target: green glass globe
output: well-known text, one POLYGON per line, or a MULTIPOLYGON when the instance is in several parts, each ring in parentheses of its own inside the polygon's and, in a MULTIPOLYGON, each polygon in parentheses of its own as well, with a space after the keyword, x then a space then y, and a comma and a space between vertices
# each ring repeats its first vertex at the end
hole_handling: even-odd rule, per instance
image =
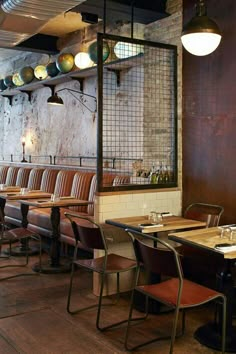
POLYGON ((4 78, 4 83, 7 88, 10 88, 14 87, 14 84, 12 80, 13 76, 11 75, 9 75, 4 78))
POLYGON ((26 84, 30 83, 34 78, 34 69, 32 67, 28 66, 27 66, 23 68, 19 71, 19 76, 22 81, 23 81, 25 85, 26 84))
POLYGON ((7 86, 5 84, 3 79, 1 79, 0 82, 0 90, 1 92, 5 90, 6 88, 7 90, 7 86))
POLYGON ((13 84, 18 87, 24 85, 24 83, 21 79, 19 73, 15 73, 12 78, 13 84))
POLYGON ((73 69, 74 65, 74 56, 72 54, 68 53, 64 53, 59 55, 56 61, 56 65, 59 71, 63 73, 65 73, 69 72, 73 69))
POLYGON ((55 62, 51 62, 53 63, 49 63, 46 67, 46 69, 48 76, 53 77, 55 77, 59 72, 58 68, 57 67, 55 62))
MULTIPOLYGON (((90 58, 93 62, 97 64, 98 60, 97 47, 97 42, 93 42, 89 47, 88 49, 88 53, 90 58)), ((106 61, 110 53, 110 49, 108 43, 105 41, 103 41, 103 62, 106 61)))

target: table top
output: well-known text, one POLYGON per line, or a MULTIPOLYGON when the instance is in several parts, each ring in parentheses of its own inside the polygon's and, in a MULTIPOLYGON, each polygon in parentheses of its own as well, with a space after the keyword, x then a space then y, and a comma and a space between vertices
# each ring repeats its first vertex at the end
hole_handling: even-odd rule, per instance
POLYGON ((30 206, 34 206, 39 208, 58 207, 78 206, 93 204, 94 203, 86 200, 84 200, 78 199, 74 197, 70 196, 65 196, 67 197, 60 197, 58 201, 54 201, 52 202, 49 198, 47 199, 32 199, 26 200, 21 198, 20 202, 23 204, 29 205, 30 206))
POLYGON ((144 234, 176 230, 194 228, 206 227, 206 223, 204 222, 188 219, 178 216, 163 216, 163 220, 161 225, 154 225, 150 227, 141 227, 140 224, 149 223, 148 216, 136 216, 134 217, 130 217, 110 219, 106 220, 106 223, 115 226, 122 228, 129 228, 144 233, 144 234))
POLYGON ((0 198, 8 200, 17 200, 28 199, 43 198, 47 198, 51 196, 51 193, 44 192, 39 190, 34 190, 30 191, 25 194, 20 194, 19 192, 10 190, 12 191, 2 193, 0 194, 0 198))
POLYGON ((4 186, 3 189, 0 189, 0 194, 8 192, 20 192, 21 188, 22 187, 16 186, 4 186))
POLYGON ((169 234, 168 237, 169 239, 177 242, 183 244, 202 249, 208 250, 212 252, 220 253, 226 259, 236 259, 236 251, 224 252, 216 249, 214 245, 225 243, 234 244, 236 241, 231 241, 225 238, 220 238, 221 232, 220 228, 216 227, 194 230, 169 234))

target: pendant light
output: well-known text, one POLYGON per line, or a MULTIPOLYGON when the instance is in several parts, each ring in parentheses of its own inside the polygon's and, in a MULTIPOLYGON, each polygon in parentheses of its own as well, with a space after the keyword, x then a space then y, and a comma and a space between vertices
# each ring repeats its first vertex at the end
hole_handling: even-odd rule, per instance
POLYGON ((196 9, 196 15, 184 26, 181 38, 182 43, 185 49, 192 54, 198 56, 204 56, 209 54, 213 52, 217 48, 220 43, 221 39, 221 33, 219 28, 217 24, 207 16, 206 6, 204 0, 197 0, 196 9))

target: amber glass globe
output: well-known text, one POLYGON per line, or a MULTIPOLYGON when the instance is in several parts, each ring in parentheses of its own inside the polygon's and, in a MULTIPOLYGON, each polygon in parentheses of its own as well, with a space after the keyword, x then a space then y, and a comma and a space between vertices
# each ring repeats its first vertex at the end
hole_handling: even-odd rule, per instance
POLYGON ((74 65, 74 56, 70 53, 64 53, 59 55, 56 61, 56 65, 58 69, 60 72, 65 73, 69 72, 73 69, 74 65))

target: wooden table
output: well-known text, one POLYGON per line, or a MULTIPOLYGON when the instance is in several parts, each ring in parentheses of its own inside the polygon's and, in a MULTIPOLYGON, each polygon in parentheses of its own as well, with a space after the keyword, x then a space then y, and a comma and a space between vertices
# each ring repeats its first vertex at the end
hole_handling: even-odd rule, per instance
MULTIPOLYGON (((22 199, 39 198, 43 198, 51 196, 51 194, 40 190, 34 190, 30 191, 25 194, 24 195, 20 194, 20 188, 12 187, 8 187, 4 190, 5 191, 1 190, 0 197, 0 208, 1 216, 4 220, 4 210, 6 201, 18 201, 22 199)), ((25 256, 26 254, 30 255, 37 254, 38 252, 38 248, 36 247, 30 247, 28 244, 28 239, 22 239, 20 242, 20 246, 14 247, 11 250, 11 254, 15 256, 25 256)), ((21 222, 22 227, 26 228, 27 226, 28 221, 27 220, 27 216, 28 208, 21 204, 22 221, 21 222)), ((5 249, 4 253, 9 254, 9 250, 5 249)))
MULTIPOLYGON (((85 206, 93 203, 86 200, 82 200, 72 197, 62 197, 57 201, 52 202, 50 199, 39 199, 20 200, 21 204, 27 209, 30 205, 39 208, 51 208, 51 213, 50 217, 52 226, 52 230, 50 250, 49 252, 50 258, 49 262, 47 264, 43 264, 41 270, 44 273, 49 274, 53 274, 57 273, 66 272, 70 270, 70 264, 60 264, 60 230, 59 232, 60 225, 60 207, 79 206, 85 206)), ((40 269, 37 263, 34 267, 35 272, 40 270, 40 269)), ((27 210, 23 208, 23 212, 27 214, 27 210)))
MULTIPOLYGON (((220 279, 221 288, 220 291, 224 292, 227 298, 227 327, 226 350, 228 352, 236 352, 236 328, 232 325, 233 313, 233 303, 235 303, 235 293, 234 282, 232 278, 231 269, 235 268, 236 251, 233 251, 225 253, 214 248, 216 244, 227 243, 236 243, 220 237, 221 231, 216 227, 213 228, 210 228, 174 233, 168 236, 170 240, 202 250, 209 254, 209 265, 211 261, 211 255, 216 254, 222 256, 222 260, 224 265, 222 270, 217 275, 220 279)), ((200 343, 217 350, 221 350, 221 327, 219 323, 209 323, 199 327, 195 333, 195 337, 200 343)))
POLYGON ((143 228, 138 225, 144 223, 149 223, 148 216, 136 216, 134 217, 130 217, 110 219, 104 221, 108 224, 119 227, 125 229, 129 228, 130 229, 141 232, 144 234, 148 234, 152 233, 152 234, 156 235, 160 232, 167 232, 175 230, 205 227, 206 223, 205 222, 188 219, 178 216, 163 216, 162 226, 153 226, 149 228, 143 228))

